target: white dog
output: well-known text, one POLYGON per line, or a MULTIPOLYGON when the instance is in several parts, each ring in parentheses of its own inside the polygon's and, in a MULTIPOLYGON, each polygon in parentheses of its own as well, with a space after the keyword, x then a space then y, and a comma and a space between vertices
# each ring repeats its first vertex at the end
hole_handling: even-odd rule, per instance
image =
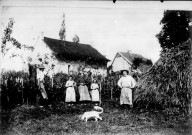
POLYGON ((82 115, 81 120, 85 120, 87 123, 87 120, 91 118, 95 118, 95 121, 98 121, 98 119, 102 120, 103 119, 99 116, 102 112, 103 114, 103 108, 102 108, 98 106, 94 106, 94 108, 95 110, 99 110, 101 111, 92 111, 86 112, 82 115))

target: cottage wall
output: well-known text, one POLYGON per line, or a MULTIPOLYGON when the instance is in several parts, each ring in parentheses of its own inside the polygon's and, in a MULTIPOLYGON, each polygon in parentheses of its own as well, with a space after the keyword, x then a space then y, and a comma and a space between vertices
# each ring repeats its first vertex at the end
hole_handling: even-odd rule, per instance
POLYGON ((57 61, 56 65, 55 65, 54 69, 56 73, 59 72, 60 72, 64 73, 69 74, 70 72, 74 74, 77 74, 79 71, 80 66, 81 66, 84 64, 79 62, 78 63, 72 62, 66 62, 62 61, 62 62, 57 61))
POLYGON ((34 50, 32 54, 32 58, 34 56, 35 58, 38 54, 42 55, 47 54, 51 54, 52 52, 50 49, 43 40, 44 39, 36 39, 38 40, 34 47, 34 50))
POLYGON ((99 75, 106 76, 107 74, 107 70, 101 67, 100 67, 97 69, 93 68, 90 66, 85 66, 83 62, 59 62, 55 65, 54 72, 56 73, 60 72, 68 74, 78 74, 80 72, 89 72, 89 70, 92 74, 93 75, 99 75), (82 71, 81 69, 82 67, 82 71))

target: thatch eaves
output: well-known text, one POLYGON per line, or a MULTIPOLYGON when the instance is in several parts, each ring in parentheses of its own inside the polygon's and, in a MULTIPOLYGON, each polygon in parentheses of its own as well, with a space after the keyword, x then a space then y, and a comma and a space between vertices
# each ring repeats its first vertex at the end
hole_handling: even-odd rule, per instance
POLYGON ((44 41, 53 52, 56 57, 59 61, 71 60, 72 61, 84 61, 88 63, 92 63, 100 65, 107 65, 107 63, 109 60, 103 56, 103 55, 90 45, 78 43, 71 42, 67 41, 63 41, 51 38, 45 37, 44 36, 44 41))

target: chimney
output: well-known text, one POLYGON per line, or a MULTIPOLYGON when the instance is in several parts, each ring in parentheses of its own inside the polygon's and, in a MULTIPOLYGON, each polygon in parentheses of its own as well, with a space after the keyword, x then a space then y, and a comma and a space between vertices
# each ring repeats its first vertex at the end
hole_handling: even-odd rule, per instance
POLYGON ((44 32, 41 32, 40 39, 44 39, 44 32))

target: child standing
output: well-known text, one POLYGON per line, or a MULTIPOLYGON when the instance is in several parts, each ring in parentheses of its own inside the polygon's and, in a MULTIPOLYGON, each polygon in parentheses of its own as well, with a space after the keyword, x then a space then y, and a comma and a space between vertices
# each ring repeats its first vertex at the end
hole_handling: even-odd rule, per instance
POLYGON ((76 86, 76 84, 73 80, 72 76, 69 76, 69 78, 67 82, 66 83, 66 88, 67 86, 66 93, 66 97, 65 102, 71 103, 72 102, 76 102, 76 96, 74 86, 76 86))
POLYGON ((97 103, 96 104, 96 106, 99 101, 100 101, 99 96, 99 86, 96 80, 97 79, 94 79, 92 84, 91 85, 91 89, 92 101, 97 103))

